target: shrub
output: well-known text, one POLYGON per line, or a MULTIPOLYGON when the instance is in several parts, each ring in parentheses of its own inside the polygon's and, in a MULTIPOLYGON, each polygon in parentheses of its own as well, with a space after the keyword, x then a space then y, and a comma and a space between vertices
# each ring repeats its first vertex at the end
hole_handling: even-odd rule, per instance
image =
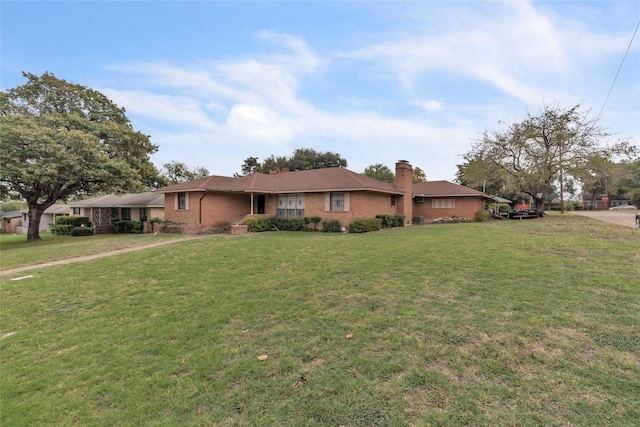
POLYGON ((303 218, 288 218, 268 216, 259 215, 257 216, 252 216, 246 217, 241 224, 247 225, 248 232, 280 231, 300 231, 305 229, 305 223, 303 218))
POLYGON ((375 217, 381 221, 382 228, 403 227, 404 225, 405 215, 399 214, 380 214, 375 217))
POLYGON ((349 225, 348 230, 351 233, 364 233, 374 231, 378 231, 382 228, 382 224, 381 219, 377 218, 357 218, 349 225))
POLYGON ((161 218, 157 217, 153 217, 148 220, 149 222, 152 226, 157 223, 162 223, 165 221, 161 218))
POLYGON ((480 210, 475 213, 474 220, 477 222, 486 222, 491 220, 492 218, 492 214, 490 210, 480 210))
POLYGON ((307 226, 311 223, 313 224, 313 229, 316 230, 318 225, 322 220, 321 221, 321 217, 317 216, 314 216, 310 217, 304 217, 303 220, 304 225, 307 226))
POLYGON ((55 225, 68 225, 76 227, 89 226, 90 222, 88 217, 80 216, 59 216, 55 218, 55 225))
POLYGON ((276 217, 272 217, 272 226, 274 226, 280 231, 300 231, 304 229, 305 225, 302 218, 290 218, 276 217))
POLYGON ((322 230, 325 232, 341 232, 342 230, 342 226, 339 220, 331 220, 327 221, 322 221, 322 230))
POLYGON ((129 220, 115 220, 111 222, 115 226, 118 233, 131 233, 138 234, 142 233, 143 226, 141 221, 129 220))
POLYGON ((70 235, 73 236, 84 236, 93 235, 95 230, 91 227, 72 227, 70 231, 70 235))
POLYGON ((73 225, 61 224, 60 225, 56 224, 56 225, 51 226, 51 231, 53 235, 71 235, 71 231, 74 227, 73 225))
POLYGON ((246 217, 242 223, 247 226, 249 232, 260 232, 269 231, 273 230, 273 217, 269 216, 258 215, 260 216, 250 216, 246 217))

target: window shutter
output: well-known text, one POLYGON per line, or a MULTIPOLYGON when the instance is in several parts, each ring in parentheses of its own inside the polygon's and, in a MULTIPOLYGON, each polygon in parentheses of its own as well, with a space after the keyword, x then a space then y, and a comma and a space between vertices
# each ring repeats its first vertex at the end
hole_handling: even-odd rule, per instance
POLYGON ((350 192, 345 192, 344 195, 344 210, 345 212, 349 212, 350 210, 350 192))
POLYGON ((174 193, 174 210, 178 211, 178 207, 179 193, 174 193))
POLYGON ((330 192, 325 192, 325 212, 329 212, 330 210, 330 192))
POLYGON ((190 194, 191 193, 187 192, 185 194, 185 210, 189 210, 189 206, 190 194))

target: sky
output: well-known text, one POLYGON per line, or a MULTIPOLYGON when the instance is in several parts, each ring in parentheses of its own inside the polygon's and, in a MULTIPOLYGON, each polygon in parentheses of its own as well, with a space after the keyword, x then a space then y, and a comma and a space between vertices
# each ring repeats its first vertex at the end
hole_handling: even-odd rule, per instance
POLYGON ((492 131, 538 113, 545 104, 569 108, 578 104, 615 136, 604 144, 623 139, 640 148, 640 34, 635 34, 640 23, 640 1, 233 1, 0 1, 1 47, 0 89, 5 90, 27 83, 22 71, 38 75, 49 72, 65 80, 99 90, 124 109, 134 129, 147 134, 159 148, 150 158, 157 167, 175 160, 191 167, 206 167, 211 175, 233 176, 248 157, 290 156, 298 147, 341 154, 353 172, 363 172, 368 165, 383 164, 393 170, 396 161, 405 160, 424 171, 428 180, 454 180, 457 167, 484 131, 492 131))

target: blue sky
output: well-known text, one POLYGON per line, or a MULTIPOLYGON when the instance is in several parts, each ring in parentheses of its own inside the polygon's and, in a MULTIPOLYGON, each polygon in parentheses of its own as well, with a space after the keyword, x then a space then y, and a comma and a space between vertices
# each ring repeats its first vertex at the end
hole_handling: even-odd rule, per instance
POLYGON ((97 89, 125 109, 135 129, 150 135, 160 150, 151 157, 156 166, 174 160, 207 168, 211 174, 229 176, 240 171, 244 158, 290 155, 297 147, 336 152, 348 161, 348 169, 361 173, 368 166, 379 162, 392 168, 401 158, 424 170, 429 180, 453 180, 462 157, 484 130, 500 129, 500 122, 514 122, 539 111, 544 103, 568 107, 581 103, 596 118, 602 108, 599 125, 640 147, 640 34, 636 35, 607 101, 608 94, 640 20, 640 1, 343 1, 308 2, 128 1, 1 1, 1 85, 2 91, 25 83, 21 71, 39 74, 48 71, 63 79, 97 89))

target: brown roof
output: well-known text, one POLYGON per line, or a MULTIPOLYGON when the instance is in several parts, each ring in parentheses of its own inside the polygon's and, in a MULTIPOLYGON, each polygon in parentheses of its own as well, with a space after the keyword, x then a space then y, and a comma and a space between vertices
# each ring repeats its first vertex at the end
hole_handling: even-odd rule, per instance
POLYGON ((474 189, 446 181, 428 181, 424 182, 413 184, 413 192, 414 196, 423 197, 466 197, 470 196, 481 197, 490 197, 483 193, 474 189))
POLYGON ((371 191, 395 194, 404 194, 404 191, 392 184, 380 181, 348 170, 341 167, 328 168, 298 171, 293 171, 271 175, 256 173, 248 176, 236 177, 212 176, 159 189, 156 193, 167 193, 191 191, 249 192, 264 193, 285 193, 308 192, 341 191, 371 191))

